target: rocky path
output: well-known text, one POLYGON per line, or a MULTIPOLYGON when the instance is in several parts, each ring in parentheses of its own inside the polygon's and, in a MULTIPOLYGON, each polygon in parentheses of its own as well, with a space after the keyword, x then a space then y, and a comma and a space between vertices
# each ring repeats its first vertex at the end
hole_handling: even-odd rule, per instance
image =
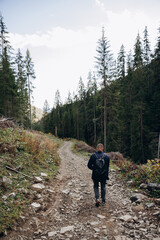
POLYGON ((117 180, 116 174, 114 170, 110 170, 110 179, 107 185, 107 202, 105 206, 95 207, 94 203, 93 186, 91 178, 91 172, 87 167, 87 163, 88 159, 83 158, 76 155, 71 152, 71 142, 65 142, 59 151, 61 162, 59 173, 54 181, 48 184, 45 184, 45 189, 40 193, 33 195, 33 201, 37 203, 40 207, 36 209, 31 206, 25 215, 21 217, 21 221, 16 228, 3 239, 8 240, 34 240, 42 240, 46 239, 53 240, 92 240, 96 239, 105 240, 116 240, 139 239, 160 240, 160 227, 157 220, 160 212, 158 207, 149 203, 144 204, 143 199, 143 195, 137 195, 138 199, 137 203, 131 203, 129 194, 121 182, 117 180))

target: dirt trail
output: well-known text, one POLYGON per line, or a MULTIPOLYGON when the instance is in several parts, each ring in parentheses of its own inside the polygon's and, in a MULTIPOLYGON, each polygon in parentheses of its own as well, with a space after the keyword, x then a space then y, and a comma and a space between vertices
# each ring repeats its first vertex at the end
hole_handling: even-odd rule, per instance
POLYGON ((61 159, 61 165, 59 171, 59 173, 54 181, 46 185, 46 189, 40 195, 36 195, 34 201, 42 204, 42 208, 38 211, 33 211, 32 207, 29 207, 29 213, 21 217, 21 223, 13 231, 3 238, 5 240, 21 240, 25 239, 30 240, 34 239, 39 240, 47 239, 52 240, 79 240, 92 240, 96 239, 105 240, 150 239, 156 239, 158 230, 154 228, 154 221, 147 223, 153 225, 154 232, 149 230, 143 217, 139 212, 143 213, 142 208, 138 213, 133 210, 133 206, 124 187, 116 180, 114 171, 110 171, 110 180, 107 185, 107 202, 105 206, 95 207, 93 191, 93 184, 91 178, 91 172, 87 167, 87 163, 88 159, 75 155, 71 151, 72 142, 65 142, 58 152, 61 159), (129 215, 131 219, 120 219, 120 217, 129 215), (141 215, 141 223, 137 218, 141 215))

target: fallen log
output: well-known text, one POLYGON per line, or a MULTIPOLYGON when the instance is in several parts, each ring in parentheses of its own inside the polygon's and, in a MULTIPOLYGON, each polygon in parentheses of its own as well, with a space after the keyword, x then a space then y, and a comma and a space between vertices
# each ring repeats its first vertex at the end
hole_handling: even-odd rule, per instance
POLYGON ((15 128, 15 123, 14 123, 12 118, 0 118, 0 127, 3 128, 15 128))
POLYGON ((13 118, 2 118, 1 117, 0 122, 9 121, 13 121, 13 118))
POLYGON ((30 176, 23 173, 19 171, 8 166, 6 166, 6 170, 7 169, 20 174, 33 180, 33 177, 30 177, 30 176))

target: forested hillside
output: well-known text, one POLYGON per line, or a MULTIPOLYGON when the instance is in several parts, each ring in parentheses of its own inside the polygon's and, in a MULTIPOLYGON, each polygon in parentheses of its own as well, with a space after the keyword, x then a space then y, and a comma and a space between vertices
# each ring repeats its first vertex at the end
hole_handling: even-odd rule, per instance
POLYGON ((90 144, 95 146, 97 142, 104 142, 107 152, 112 151, 119 151, 123 153, 125 157, 128 157, 138 163, 144 163, 147 159, 151 159, 157 157, 158 145, 158 140, 160 129, 160 29, 159 27, 157 41, 154 51, 150 50, 150 45, 147 26, 144 31, 144 35, 142 39, 138 33, 133 50, 133 55, 131 51, 126 55, 124 45, 121 46, 116 62, 110 49, 110 44, 105 35, 104 28, 102 32, 102 38, 98 40, 97 53, 95 58, 96 66, 96 70, 89 73, 87 86, 85 86, 81 77, 78 86, 78 92, 72 97, 70 93, 65 104, 61 104, 60 92, 57 90, 55 98, 55 105, 50 113, 46 114, 36 127, 41 130, 52 133, 61 137, 71 137, 83 140, 90 144))
POLYGON ((32 96, 33 87, 32 80, 35 78, 34 67, 30 54, 29 50, 26 51, 26 55, 24 58, 19 48, 16 54, 9 41, 9 34, 3 18, 4 17, 0 16, 0 116, 11 117, 19 123, 23 124, 23 125, 28 127, 32 127, 32 120, 34 113, 31 108, 32 100, 31 102, 32 96))

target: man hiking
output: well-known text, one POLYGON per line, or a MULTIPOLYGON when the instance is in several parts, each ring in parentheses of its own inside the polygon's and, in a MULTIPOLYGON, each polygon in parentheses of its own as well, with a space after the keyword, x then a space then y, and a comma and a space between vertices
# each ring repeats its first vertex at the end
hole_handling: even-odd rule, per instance
POLYGON ((88 168, 92 170, 92 177, 94 185, 94 190, 96 202, 96 204, 97 208, 100 204, 99 195, 99 182, 101 186, 101 192, 102 204, 105 204, 106 200, 106 180, 109 180, 108 176, 109 168, 109 164, 110 160, 108 156, 108 155, 103 152, 103 144, 99 143, 97 146, 96 150, 98 150, 93 154, 92 154, 88 162, 88 168))

